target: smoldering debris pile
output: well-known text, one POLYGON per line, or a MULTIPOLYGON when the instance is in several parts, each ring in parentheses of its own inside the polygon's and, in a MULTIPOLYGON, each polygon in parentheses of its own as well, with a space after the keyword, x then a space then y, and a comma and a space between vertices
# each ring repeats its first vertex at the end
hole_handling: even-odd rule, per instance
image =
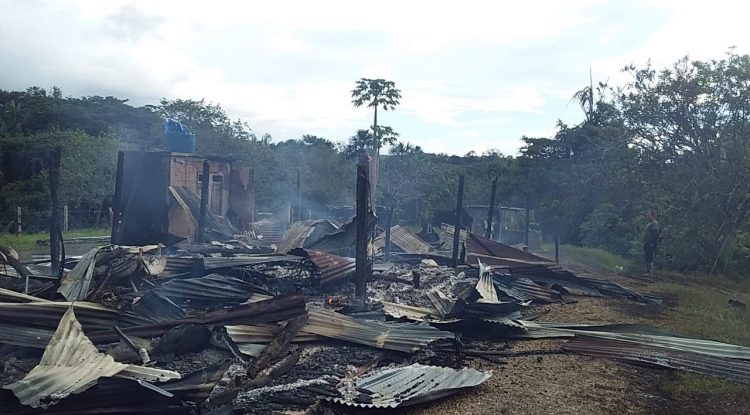
POLYGON ((375 237, 370 253, 376 258, 368 288, 368 304, 355 303, 350 276, 355 272, 353 225, 337 226, 327 221, 295 222, 277 243, 250 239, 200 244, 132 247, 101 246, 66 264, 62 280, 27 268, 10 249, 2 249, 0 287, 0 359, 3 364, 0 394, 0 413, 272 413, 276 411, 306 411, 310 413, 349 413, 358 408, 392 408, 420 404, 481 385, 493 374, 465 367, 466 359, 482 358, 498 364, 515 354, 507 349, 510 341, 549 337, 573 338, 557 353, 572 352, 691 371, 750 384, 750 348, 688 338, 649 327, 630 325, 592 326, 541 322, 539 304, 574 302, 579 295, 611 296, 650 304, 659 300, 604 280, 578 277, 546 259, 467 232, 461 235, 466 265, 449 268, 445 240, 427 243, 404 227, 393 227, 390 242, 375 237), (384 261, 386 245, 393 249, 384 261))

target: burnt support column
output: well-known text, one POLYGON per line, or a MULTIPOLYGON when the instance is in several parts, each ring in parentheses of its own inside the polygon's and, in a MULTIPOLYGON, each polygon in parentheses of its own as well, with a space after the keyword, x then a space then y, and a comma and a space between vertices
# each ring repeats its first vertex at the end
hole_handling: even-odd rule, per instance
POLYGON ((51 207, 51 213, 49 230, 50 238, 50 250, 52 275, 56 275, 61 265, 60 257, 61 249, 61 236, 60 232, 61 226, 60 222, 61 218, 61 209, 59 197, 61 158, 62 149, 58 146, 53 150, 48 159, 48 171, 51 207))
POLYGON ((124 152, 118 152, 117 167, 115 179, 115 191, 113 203, 113 207, 111 209, 111 234, 110 243, 114 244, 119 239, 120 227, 122 219, 121 202, 122 185, 123 185, 124 152))
POLYGON ((493 218, 495 206, 496 195, 496 191, 497 187, 498 177, 495 177, 492 183, 492 187, 489 207, 488 211, 487 224, 486 238, 492 239, 493 218))
POLYGON ((200 243, 205 242, 204 238, 205 238, 204 232, 206 223, 206 219, 208 207, 210 176, 210 166, 207 160, 203 162, 203 167, 201 187, 200 210, 196 232, 196 242, 200 243))
POLYGON ((525 224, 524 239, 524 243, 528 248, 529 244, 529 240, 530 222, 530 198, 527 194, 526 198, 525 209, 525 224))
POLYGON ((297 197, 297 216, 296 220, 301 222, 302 218, 302 204, 301 177, 300 172, 301 171, 297 170, 297 179, 296 183, 297 197))
POLYGON ((369 164, 366 153, 363 150, 359 155, 357 170, 356 195, 356 251, 355 260, 356 270, 355 274, 356 292, 356 298, 363 306, 366 299, 366 283, 368 276, 368 254, 367 256, 369 233, 367 227, 367 219, 369 208, 368 204, 369 184, 369 164))
POLYGON ((459 177, 456 208, 456 215, 454 223, 453 249, 452 252, 452 263, 453 267, 457 267, 459 263, 459 247, 462 215, 463 209, 462 210, 463 201, 464 181, 464 177, 463 175, 459 177))
POLYGON ((391 232, 392 222, 394 211, 394 207, 391 207, 387 212, 386 222, 385 227, 386 227, 385 232, 384 258, 387 262, 390 258, 391 246, 391 232))

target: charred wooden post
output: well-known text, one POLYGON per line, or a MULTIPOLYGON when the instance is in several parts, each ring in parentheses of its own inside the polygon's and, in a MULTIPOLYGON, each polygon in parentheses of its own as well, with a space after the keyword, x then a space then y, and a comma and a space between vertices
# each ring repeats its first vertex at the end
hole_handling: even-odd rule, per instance
POLYGON ((385 232, 384 258, 387 262, 390 258, 391 246, 391 231, 394 209, 392 206, 387 212, 386 222, 385 227, 386 227, 385 232))
POLYGON ((301 175, 299 170, 297 170, 296 183, 297 199, 296 208, 297 206, 297 211, 296 220, 301 222, 302 218, 302 202, 301 179, 301 175))
POLYGON ((48 166, 49 184, 51 204, 51 212, 49 232, 50 236, 50 250, 52 275, 58 274, 58 270, 62 266, 60 258, 61 246, 61 242, 60 233, 61 225, 60 221, 61 217, 61 210, 59 194, 61 159, 62 150, 60 145, 53 150, 48 159, 48 166))
POLYGON ((495 177, 492 183, 492 187, 488 212, 486 238, 488 239, 492 239, 493 216, 494 214, 498 177, 495 177))
POLYGON ((121 219, 123 212, 119 211, 121 204, 121 198, 124 170, 123 172, 124 164, 124 152, 118 152, 117 167, 115 181, 115 191, 113 203, 114 208, 110 208, 111 216, 110 220, 111 234, 110 243, 115 244, 115 241, 119 239, 121 219))
POLYGON ((203 169, 201 187, 200 210, 196 232, 196 242, 205 242, 204 238, 205 238, 204 232, 205 228, 208 206, 210 175, 210 166, 207 160, 203 162, 203 169))
POLYGON ((365 151, 360 151, 357 169, 356 200, 356 213, 357 217, 356 234, 356 253, 355 257, 356 271, 356 299, 363 304, 365 303, 366 291, 366 283, 368 275, 368 261, 367 254, 369 233, 367 229, 368 198, 369 190, 369 163, 365 151))
POLYGON ((528 248, 529 244, 529 240, 530 222, 530 198, 527 194, 526 198, 525 209, 525 224, 524 239, 524 243, 528 248))
POLYGON ((452 266, 456 268, 459 264, 459 247, 462 215, 463 209, 462 207, 463 203, 464 177, 463 175, 459 177, 456 208, 456 215, 454 225, 453 247, 452 254, 452 266))

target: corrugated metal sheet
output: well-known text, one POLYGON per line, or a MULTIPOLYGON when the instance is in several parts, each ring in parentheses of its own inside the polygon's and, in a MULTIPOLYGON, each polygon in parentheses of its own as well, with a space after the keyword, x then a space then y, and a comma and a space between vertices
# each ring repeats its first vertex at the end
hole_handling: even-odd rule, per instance
POLYGON ((0 288, 0 300, 4 301, 15 302, 50 302, 52 301, 29 295, 10 290, 2 288, 0 288))
POLYGON ((254 284, 249 283, 239 279, 218 274, 210 274, 204 277, 188 279, 175 279, 167 282, 149 291, 158 293, 170 299, 178 304, 213 305, 238 304, 247 300, 250 294, 254 293, 271 294, 267 290, 254 284))
POLYGON ((449 317, 452 312, 456 302, 449 298, 437 288, 431 288, 426 291, 427 296, 435 307, 439 314, 441 318, 449 317))
MULTIPOLYGON (((299 292, 294 293, 254 302, 241 304, 231 308, 221 309, 177 320, 164 321, 141 326, 122 328, 126 334, 138 337, 150 337, 159 336, 174 327, 184 324, 213 325, 263 324, 285 320, 304 313, 306 305, 303 294, 299 292)), ((112 342, 118 340, 117 334, 110 329, 100 332, 96 332, 88 336, 96 343, 112 342)))
POLYGON ((449 332, 441 331, 423 323, 387 323, 358 321, 334 311, 311 307, 308 311, 310 315, 307 325, 302 329, 306 332, 339 340, 366 345, 378 348, 408 352, 414 352, 437 340, 454 338, 454 334, 449 332))
POLYGON ((491 267, 480 262, 478 262, 480 275, 479 280, 476 286, 476 289, 484 300, 495 301, 495 302, 499 301, 492 276, 491 271, 491 267))
MULTIPOLYGON (((432 248, 432 247, 406 228, 399 225, 396 225, 391 228, 391 243, 405 253, 412 254, 420 254, 429 252, 432 248)), ((381 233, 373 242, 374 248, 381 249, 385 247, 385 233, 381 233)))
POLYGON ((250 265, 279 263, 300 261, 301 257, 290 255, 249 255, 247 256, 225 257, 204 257, 203 260, 204 270, 209 271, 219 269, 248 266, 250 265))
POLYGON ((113 325, 117 324, 122 327, 127 327, 150 323, 154 320, 145 317, 112 309, 98 304, 78 301, 74 303, 66 302, 4 303, 0 303, 0 327, 4 327, 7 332, 16 334, 9 337, 0 336, 0 342, 23 345, 11 342, 24 337, 23 331, 46 330, 50 332, 54 331, 63 315, 71 305, 75 308, 77 318, 83 326, 87 333, 91 333, 101 330, 111 330, 113 325))
MULTIPOLYGON (((232 236, 240 232, 223 216, 216 215, 208 208, 205 218, 205 234, 207 238, 215 240, 224 240, 232 238, 232 236)), ((197 226, 197 221, 200 216, 200 196, 185 186, 169 186, 169 190, 181 206, 187 206, 189 214, 197 226)))
POLYGON ((467 253, 482 254, 488 255, 500 258, 512 259, 529 263, 554 263, 551 260, 516 248, 469 232, 467 237, 466 244, 467 253))
POLYGON ((417 364, 404 367, 384 369, 355 380, 352 388, 342 388, 338 390, 345 398, 332 398, 331 401, 351 406, 371 408, 391 408, 408 406, 426 402, 457 393, 463 389, 477 386, 488 380, 492 373, 481 372, 471 368, 455 369, 417 364), (358 393, 363 393, 372 401, 369 403, 361 403, 353 401, 358 393))
MULTIPOLYGON (((423 323, 389 323, 369 321, 360 321, 336 312, 316 307, 308 307, 309 318, 307 323, 295 337, 295 341, 313 340, 319 336, 384 349, 406 352, 414 352, 437 340, 454 338, 454 334, 449 332, 441 331, 423 323)), ((277 331, 279 327, 260 326, 227 326, 227 332, 235 343, 264 343, 271 340, 277 331)))
POLYGON ((616 332, 607 332, 606 327, 592 327, 590 330, 586 329, 558 329, 558 330, 570 332, 574 334, 613 340, 626 341, 633 343, 673 350, 695 353, 714 357, 750 360, 750 348, 743 346, 730 344, 709 340, 682 337, 648 334, 616 332))
POLYGON ((587 337, 575 337, 563 346, 564 349, 573 352, 598 357, 616 359, 637 364, 647 364, 692 372, 704 375, 712 376, 746 384, 750 384, 750 362, 742 360, 708 356, 689 352, 656 347, 625 341, 587 337))
POLYGON ((97 247, 89 250, 69 273, 64 276, 57 291, 58 293, 62 294, 64 298, 70 301, 85 299, 87 293, 93 277, 94 270, 96 266, 96 256, 102 247, 97 247))
POLYGON ((308 221, 301 221, 293 223, 289 230, 285 233, 283 239, 276 248, 276 252, 281 253, 286 253, 295 248, 303 248, 316 242, 328 234, 335 232, 339 228, 328 220, 310 220, 308 221))
MULTIPOLYGON (((39 364, 35 367, 21 380, 3 387, 12 391, 22 404, 34 407, 46 407, 50 404, 47 399, 54 401, 62 399, 71 394, 80 393, 92 386, 99 377, 111 377, 127 369, 130 365, 115 362, 111 356, 100 353, 89 339, 84 335, 82 327, 75 317, 74 309, 70 306, 63 316, 39 364)), ((136 376, 139 372, 135 369, 127 374, 136 376)), ((171 372, 178 378, 179 374, 171 372)))
POLYGON ((356 263, 354 258, 343 257, 324 252, 310 250, 301 248, 290 251, 291 253, 303 256, 307 256, 312 263, 316 268, 316 272, 320 280, 320 284, 326 284, 341 280, 354 273, 356 269, 356 263))
MULTIPOLYGON (((349 222, 341 227, 336 231, 327 235, 314 243, 309 244, 308 248, 317 251, 330 252, 339 254, 354 250, 356 238, 356 217, 349 222)), ((366 229, 371 230, 377 222, 377 218, 370 212, 367 217, 366 229)))
POLYGON ((411 320, 422 321, 446 323, 456 322, 461 320, 455 319, 442 319, 439 312, 434 308, 412 306, 404 304, 399 304, 383 301, 383 311, 388 315, 395 318, 406 318, 411 320))
POLYGON ((507 276, 496 276, 494 279, 496 287, 508 296, 521 301, 531 300, 537 302, 557 302, 561 301, 562 297, 559 292, 543 287, 526 278, 507 276))
POLYGON ((287 224, 274 220, 266 219, 251 223, 251 225, 256 236, 257 237, 264 242, 276 244, 282 241, 287 228, 287 224))

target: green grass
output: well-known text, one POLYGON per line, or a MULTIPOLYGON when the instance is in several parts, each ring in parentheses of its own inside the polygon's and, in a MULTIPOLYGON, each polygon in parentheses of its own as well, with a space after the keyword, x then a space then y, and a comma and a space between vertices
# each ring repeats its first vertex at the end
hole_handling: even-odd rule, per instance
POLYGON ((750 283, 734 280, 719 276, 699 275, 689 275, 669 273, 656 274, 662 282, 654 285, 652 289, 670 294, 676 297, 678 303, 666 311, 664 323, 672 330, 690 335, 708 338, 750 347, 750 283), (733 307, 728 304, 730 299, 742 302, 747 305, 744 309, 733 307))
MULTIPOLYGON (((669 330, 693 336, 731 343, 750 347, 750 281, 740 281, 716 275, 694 274, 688 275, 670 272, 656 272, 660 282, 652 286, 654 290, 672 295, 676 300, 676 304, 667 309, 657 324, 669 330), (728 304, 729 299, 740 301, 748 305, 745 309, 733 307, 728 304)), ((689 401, 700 401, 705 398, 707 402, 750 402, 750 386, 685 372, 677 372, 674 381, 662 385, 675 399, 689 401)))
MULTIPOLYGON (((632 268, 631 264, 628 260, 604 250, 596 248, 577 246, 564 244, 560 246, 560 256, 562 264, 594 271, 603 271, 617 273, 632 268)), ((554 244, 544 244, 543 249, 547 257, 554 258, 554 244)))
MULTIPOLYGON (((38 232, 40 233, 24 234, 18 235, 18 237, 12 234, 0 233, 0 245, 13 248, 17 251, 25 251, 30 250, 37 246, 37 240, 49 240, 49 232, 38 232)), ((63 238, 70 238, 94 236, 102 236, 109 235, 109 229, 93 228, 89 228, 85 229, 69 230, 63 234, 63 238)))

